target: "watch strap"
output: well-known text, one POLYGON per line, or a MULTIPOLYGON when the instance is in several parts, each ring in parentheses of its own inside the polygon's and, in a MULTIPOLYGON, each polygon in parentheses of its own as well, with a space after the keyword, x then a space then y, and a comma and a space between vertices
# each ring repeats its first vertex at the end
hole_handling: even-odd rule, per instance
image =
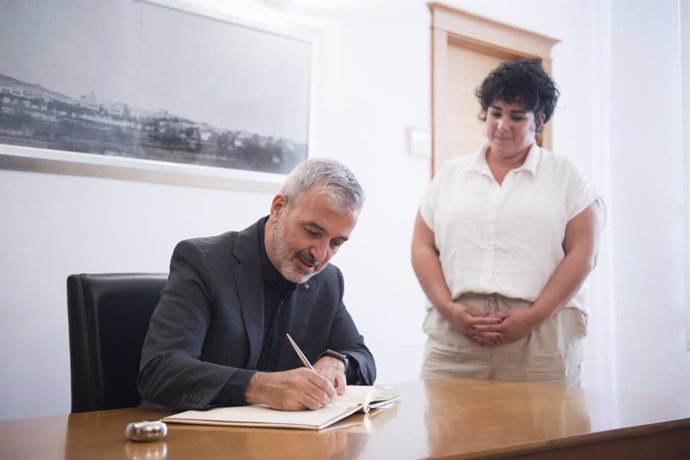
POLYGON ((332 357, 340 360, 344 364, 345 368, 345 373, 347 374, 349 367, 349 360, 347 356, 347 355, 338 352, 330 349, 328 349, 320 355, 319 358, 326 356, 332 357))

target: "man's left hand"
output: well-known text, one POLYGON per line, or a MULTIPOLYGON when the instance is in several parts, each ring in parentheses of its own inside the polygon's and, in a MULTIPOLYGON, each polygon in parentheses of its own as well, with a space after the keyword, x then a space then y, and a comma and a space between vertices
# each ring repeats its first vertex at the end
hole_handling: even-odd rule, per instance
POLYGON ((329 356, 324 356, 315 363, 314 366, 315 371, 330 381, 336 390, 337 394, 340 395, 344 394, 346 389, 346 379, 344 363, 339 359, 329 356))

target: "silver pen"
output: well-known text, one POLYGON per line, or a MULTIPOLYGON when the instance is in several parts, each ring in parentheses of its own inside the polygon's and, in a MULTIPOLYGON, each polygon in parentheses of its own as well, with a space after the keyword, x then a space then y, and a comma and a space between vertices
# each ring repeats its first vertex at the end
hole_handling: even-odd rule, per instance
POLYGON ((295 342, 287 332, 286 334, 287 338, 298 356, 303 365, 308 368, 314 371, 314 368, 301 350, 295 342))

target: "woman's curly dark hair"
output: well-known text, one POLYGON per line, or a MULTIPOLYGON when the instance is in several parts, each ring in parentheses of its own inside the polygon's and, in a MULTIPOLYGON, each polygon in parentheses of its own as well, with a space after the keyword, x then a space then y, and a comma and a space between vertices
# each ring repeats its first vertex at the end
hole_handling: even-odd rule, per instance
POLYGON ((509 104, 517 103, 526 111, 534 113, 538 132, 542 131, 544 124, 549 121, 555 108, 559 96, 559 92, 554 82, 544 70, 540 58, 523 58, 515 60, 503 62, 488 75, 474 93, 479 100, 482 110, 479 117, 482 121, 486 121, 487 111, 490 105, 496 101, 502 101, 509 104), (541 114, 545 115, 543 123, 539 123, 541 114))

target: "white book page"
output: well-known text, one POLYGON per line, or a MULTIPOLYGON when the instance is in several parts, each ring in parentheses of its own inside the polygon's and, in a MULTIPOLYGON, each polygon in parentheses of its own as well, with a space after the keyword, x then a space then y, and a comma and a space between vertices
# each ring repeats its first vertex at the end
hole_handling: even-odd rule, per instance
POLYGON ((399 393, 396 387, 388 386, 358 386, 352 385, 347 387, 345 394, 336 398, 336 402, 361 403, 364 412, 368 412, 370 407, 378 407, 399 400, 399 393))
POLYGON ((281 411, 257 405, 216 408, 206 411, 187 411, 164 418, 166 422, 206 424, 256 426, 268 426, 306 428, 318 429, 329 425, 359 410, 361 405, 344 402, 338 402, 315 411, 281 411))

